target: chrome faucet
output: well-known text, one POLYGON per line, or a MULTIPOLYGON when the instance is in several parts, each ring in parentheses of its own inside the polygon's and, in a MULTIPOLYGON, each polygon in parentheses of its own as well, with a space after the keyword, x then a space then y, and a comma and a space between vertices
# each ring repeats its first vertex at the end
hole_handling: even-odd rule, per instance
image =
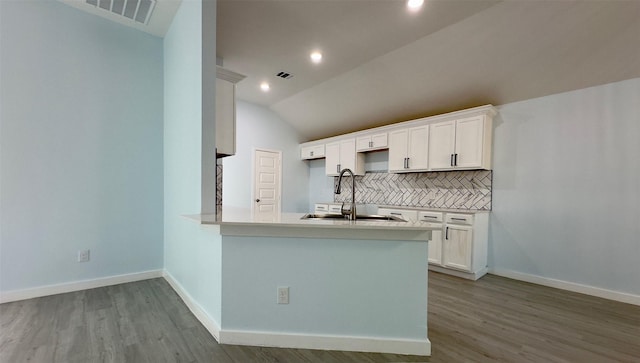
POLYGON ((341 210, 342 215, 350 220, 355 221, 356 219, 356 215, 355 192, 355 176, 352 170, 346 168, 341 170, 337 183, 335 190, 335 194, 341 194, 341 184, 343 176, 347 172, 350 174, 352 183, 352 192, 351 205, 349 210, 345 212, 344 203, 343 203, 341 210))

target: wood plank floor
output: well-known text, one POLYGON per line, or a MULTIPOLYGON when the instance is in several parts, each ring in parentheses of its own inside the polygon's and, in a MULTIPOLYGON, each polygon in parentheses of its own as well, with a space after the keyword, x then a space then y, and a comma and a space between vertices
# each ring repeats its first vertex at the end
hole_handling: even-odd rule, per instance
POLYGON ((475 282, 430 272, 429 285, 429 337, 432 343, 433 353, 431 357, 293 349, 265 348, 217 344, 162 278, 10 303, 0 304, 0 363, 35 362, 147 362, 151 363, 172 362, 429 362, 640 362, 640 307, 488 275, 475 282))

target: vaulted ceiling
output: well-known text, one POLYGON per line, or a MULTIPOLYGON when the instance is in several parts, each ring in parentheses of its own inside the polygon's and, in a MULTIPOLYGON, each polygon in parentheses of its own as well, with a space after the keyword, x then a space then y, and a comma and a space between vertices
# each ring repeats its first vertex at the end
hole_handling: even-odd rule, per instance
POLYGON ((238 98, 268 106, 298 130, 305 141, 376 126, 486 104, 498 105, 632 78, 640 77, 640 1, 427 1, 418 14, 407 11, 404 1, 272 1, 220 0, 218 4, 217 40, 218 56, 223 58, 225 67, 249 76, 237 86, 238 98), (314 64, 309 61, 309 52, 320 49, 324 55, 323 63, 314 64), (272 84, 269 92, 262 92, 258 86, 263 80, 272 84), (282 70, 295 76, 285 80, 274 76, 282 70))
MULTIPOLYGON (((217 56, 223 60, 224 67, 248 76, 237 85, 237 98, 269 107, 297 130, 301 142, 377 126, 487 104, 499 105, 622 80, 640 77, 640 1, 615 1, 425 0, 424 6, 417 12, 408 11, 403 0, 217 0, 217 56), (314 65, 308 58, 314 49, 323 52, 323 62, 314 65), (270 90, 264 93, 259 87, 264 81, 270 84, 270 90), (275 75, 282 71, 293 74, 286 80, 275 75)), ((162 37, 167 31, 180 0, 157 0, 147 27, 135 24, 137 28, 162 37)), ((83 0, 59 0, 105 17, 111 16, 100 9, 89 9, 83 0)), ((112 20, 131 25, 112 16, 112 20)))

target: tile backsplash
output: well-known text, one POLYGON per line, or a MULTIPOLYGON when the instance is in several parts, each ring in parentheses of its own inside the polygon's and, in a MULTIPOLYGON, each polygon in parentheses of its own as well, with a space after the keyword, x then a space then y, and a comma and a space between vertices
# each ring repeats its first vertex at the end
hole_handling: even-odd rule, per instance
POLYGON ((222 169, 222 164, 217 164, 216 167, 216 209, 217 215, 221 215, 222 209, 222 173, 223 167, 222 169))
MULTIPOLYGON (((368 172, 363 176, 356 176, 356 203, 384 205, 471 210, 491 210, 492 178, 492 170, 472 170, 470 171, 457 171, 399 174, 383 172, 368 172)), ((342 193, 333 197, 335 202, 350 202, 351 194, 351 185, 350 178, 343 178, 342 193)), ((334 185, 339 178, 334 177, 334 185)))

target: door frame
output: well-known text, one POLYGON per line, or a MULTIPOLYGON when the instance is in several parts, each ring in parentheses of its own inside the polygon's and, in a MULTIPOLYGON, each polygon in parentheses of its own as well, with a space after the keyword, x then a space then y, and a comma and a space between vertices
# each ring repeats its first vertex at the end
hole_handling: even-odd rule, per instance
POLYGON ((256 154, 258 151, 274 153, 278 154, 278 172, 279 176, 277 186, 278 199, 277 204, 277 208, 276 212, 281 214, 282 210, 282 181, 283 177, 282 172, 282 151, 278 150, 263 148, 254 147, 252 150, 252 168, 251 191, 251 197, 250 201, 251 205, 251 212, 253 216, 256 211, 256 205, 255 201, 256 197, 255 193, 256 189, 256 154))

